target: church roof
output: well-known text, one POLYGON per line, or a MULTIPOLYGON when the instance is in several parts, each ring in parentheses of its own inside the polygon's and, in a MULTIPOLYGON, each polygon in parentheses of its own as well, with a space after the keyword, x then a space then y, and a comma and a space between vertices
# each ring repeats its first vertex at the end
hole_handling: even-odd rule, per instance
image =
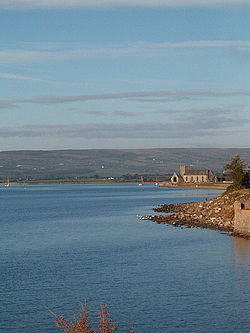
POLYGON ((205 170, 186 170, 185 174, 183 175, 207 175, 209 174, 209 170, 207 169, 205 170))

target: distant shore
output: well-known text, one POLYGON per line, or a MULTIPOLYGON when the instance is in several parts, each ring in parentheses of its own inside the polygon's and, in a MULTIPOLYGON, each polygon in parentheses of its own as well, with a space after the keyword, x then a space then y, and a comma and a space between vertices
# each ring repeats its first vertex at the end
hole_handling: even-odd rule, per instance
MULTIPOLYGON (((139 185, 139 182, 135 181, 122 181, 102 180, 84 181, 62 180, 31 180, 27 181, 23 181, 11 182, 10 181, 9 186, 18 185, 22 186, 35 185, 53 185, 66 184, 70 185, 79 184, 89 184, 108 185, 108 184, 112 185, 116 185, 135 184, 139 185)), ((213 189, 226 190, 230 184, 226 183, 215 183, 193 184, 187 184, 173 185, 169 182, 159 182, 158 187, 175 188, 179 188, 202 189, 213 189)), ((144 182, 143 185, 156 184, 153 180, 152 182, 144 182)), ((0 183, 0 187, 6 185, 6 182, 0 183)))

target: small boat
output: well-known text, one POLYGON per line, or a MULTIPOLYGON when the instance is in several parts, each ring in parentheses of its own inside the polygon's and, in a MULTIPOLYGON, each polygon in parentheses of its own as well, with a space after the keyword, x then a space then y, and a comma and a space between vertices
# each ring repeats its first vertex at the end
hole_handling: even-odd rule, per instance
POLYGON ((7 183, 3 186, 8 187, 10 186, 9 177, 8 178, 7 183))
POLYGON ((143 177, 141 175, 141 182, 137 185, 142 186, 143 186, 143 177))

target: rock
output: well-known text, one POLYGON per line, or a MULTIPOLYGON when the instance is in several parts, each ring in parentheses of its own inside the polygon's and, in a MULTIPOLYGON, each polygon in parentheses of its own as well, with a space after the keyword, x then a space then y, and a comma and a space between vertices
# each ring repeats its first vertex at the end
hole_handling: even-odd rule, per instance
POLYGON ((154 209, 154 211, 159 212, 166 213, 166 215, 152 215, 149 219, 150 219, 159 223, 165 223, 175 225, 195 226, 200 227, 209 228, 233 232, 234 220, 234 209, 233 204, 236 199, 234 196, 226 195, 221 195, 220 197, 208 200, 209 201, 195 203, 169 204, 165 204, 154 209))

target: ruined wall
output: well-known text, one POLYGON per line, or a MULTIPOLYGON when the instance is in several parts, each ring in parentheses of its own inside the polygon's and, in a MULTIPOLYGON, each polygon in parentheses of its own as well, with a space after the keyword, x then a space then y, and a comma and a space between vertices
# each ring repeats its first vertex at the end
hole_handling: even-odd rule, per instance
POLYGON ((234 205, 234 233, 248 237, 250 237, 250 201, 248 200, 249 201, 245 201, 239 202, 241 201, 236 201, 234 205))

